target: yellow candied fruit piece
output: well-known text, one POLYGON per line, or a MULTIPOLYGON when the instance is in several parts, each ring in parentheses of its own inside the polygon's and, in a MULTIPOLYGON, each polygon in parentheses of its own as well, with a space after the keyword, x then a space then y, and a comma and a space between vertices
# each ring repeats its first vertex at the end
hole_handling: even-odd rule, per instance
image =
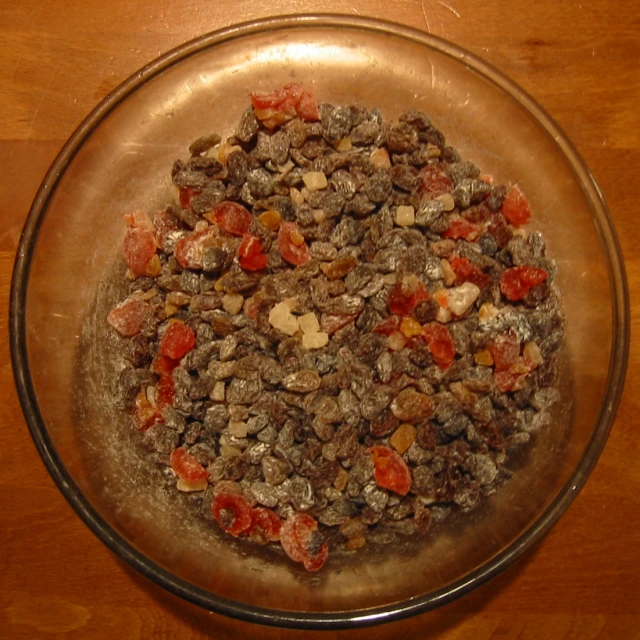
POLYGON ((297 230, 293 230, 290 234, 290 239, 291 243, 295 246, 299 246, 303 245, 305 241, 303 235, 299 232, 297 230))
POLYGON ((360 536, 351 539, 347 541, 346 545, 347 549, 351 550, 355 550, 363 547, 366 543, 366 539, 364 536, 360 536))
POLYGON ((194 481, 190 481, 182 479, 178 479, 176 487, 179 491, 186 492, 192 492, 203 491, 208 488, 208 482, 206 478, 200 480, 194 481))
POLYGON ((279 212, 273 209, 269 209, 258 216, 258 221, 264 226, 271 231, 277 231, 279 228, 282 220, 281 215, 279 212))
POLYGON ((146 275, 150 277, 156 277, 161 273, 162 267, 159 256, 155 253, 150 260, 146 267, 146 275))
POLYGON ((523 357, 534 365, 538 366, 543 363, 544 360, 538 345, 535 341, 531 341, 526 343, 523 350, 523 357))
POLYGON ((167 317, 170 317, 174 315, 178 311, 177 307, 169 303, 165 303, 165 313, 167 317))
POLYGON ((407 423, 405 423, 400 425, 392 435, 389 442, 394 449, 401 455, 413 444, 416 439, 416 430, 414 426, 407 423))
POLYGON ((433 297, 438 303, 441 307, 446 308, 448 307, 448 294, 446 289, 440 289, 433 294, 433 297))
POLYGON ((423 329, 418 321, 411 317, 406 317, 401 320, 400 329, 401 333, 407 338, 409 338, 423 334, 423 329))
POLYGON ((478 318, 480 322, 487 322, 491 320, 497 316, 499 312, 498 308, 490 302, 486 302, 481 305, 478 314, 478 318))
POLYGON ((351 150, 352 146, 351 138, 347 136, 341 139, 336 143, 334 144, 334 148, 339 152, 347 152, 351 150))
POLYGON ((487 366, 493 366, 494 362, 490 352, 485 349, 476 352, 474 357, 476 365, 487 366))

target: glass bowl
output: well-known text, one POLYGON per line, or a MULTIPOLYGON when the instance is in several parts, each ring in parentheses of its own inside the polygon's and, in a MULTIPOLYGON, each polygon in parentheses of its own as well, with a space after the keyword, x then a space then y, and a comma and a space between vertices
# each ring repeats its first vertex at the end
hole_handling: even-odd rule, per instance
POLYGON ((32 437, 52 477, 82 520, 124 561, 170 591, 208 609, 252 622, 293 627, 319 628, 359 626, 396 619, 437 607, 473 589, 510 565, 545 534, 571 503, 598 459, 613 420, 623 384, 629 340, 628 300, 622 260, 612 223, 598 188, 573 146, 543 110, 528 95, 487 64, 450 43, 406 27, 346 16, 293 16, 246 24, 209 34, 168 53, 139 71, 111 94, 88 116, 61 151, 37 194, 22 235, 14 272, 10 312, 12 357, 17 387, 32 437), (170 197, 170 168, 191 141, 213 129, 229 134, 253 90, 269 90, 291 81, 312 84, 321 100, 341 104, 359 101, 393 119, 408 108, 423 109, 461 152, 501 182, 518 182, 529 196, 537 227, 546 234, 550 255, 557 261, 566 317, 566 339, 561 351, 562 397, 551 426, 539 434, 526 456, 513 463, 520 471, 477 510, 452 516, 426 541, 395 546, 380 554, 365 550, 347 559, 331 559, 320 574, 308 575, 276 555, 229 539, 189 510, 185 501, 156 489, 159 473, 138 451, 128 418, 114 406, 113 393, 119 362, 117 344, 104 319, 122 292, 124 267, 121 258, 122 216, 126 211, 160 209, 170 197))

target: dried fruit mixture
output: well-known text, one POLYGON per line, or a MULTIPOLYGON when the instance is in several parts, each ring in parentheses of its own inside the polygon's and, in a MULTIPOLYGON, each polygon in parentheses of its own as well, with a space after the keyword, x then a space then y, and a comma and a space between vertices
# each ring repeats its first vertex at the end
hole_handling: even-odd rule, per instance
POLYGON ((126 364, 118 378, 122 399, 154 460, 165 469, 179 491, 191 493, 224 532, 262 544, 280 545, 289 558, 311 572, 321 569, 329 554, 424 533, 455 509, 469 510, 510 476, 506 461, 551 419, 548 409, 558 398, 556 356, 563 337, 563 322, 554 280, 555 264, 546 257, 542 233, 524 230, 533 213, 520 187, 497 185, 472 162, 463 159, 424 113, 409 109, 395 123, 360 105, 317 104, 313 93, 294 84, 269 93, 254 93, 231 138, 207 135, 190 145, 190 158, 175 161, 171 174, 177 193, 175 202, 155 214, 129 213, 123 247, 131 293, 108 314, 108 323, 125 338, 126 364))

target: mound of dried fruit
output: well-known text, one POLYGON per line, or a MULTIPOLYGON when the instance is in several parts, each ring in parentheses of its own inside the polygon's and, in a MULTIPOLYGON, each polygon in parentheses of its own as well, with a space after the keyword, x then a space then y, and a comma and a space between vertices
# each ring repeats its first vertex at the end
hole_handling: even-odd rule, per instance
POLYGON ((265 544, 280 544, 289 557, 311 571, 319 570, 331 553, 426 531, 454 508, 471 509, 510 475, 505 465, 510 453, 550 420, 547 409, 558 397, 556 355, 563 336, 562 315, 552 283, 556 266, 546 258, 544 236, 521 228, 531 221, 531 209, 520 188, 495 185, 473 162, 463 161, 423 112, 409 110, 393 123, 363 106, 317 105, 312 93, 292 84, 270 93, 256 94, 231 138, 208 135, 190 145, 191 158, 175 162, 171 176, 179 192, 175 203, 153 215, 129 213, 123 247, 132 293, 109 313, 107 320, 125 339, 127 363, 119 378, 123 399, 158 464, 172 468, 177 489, 200 497, 223 532, 265 544))

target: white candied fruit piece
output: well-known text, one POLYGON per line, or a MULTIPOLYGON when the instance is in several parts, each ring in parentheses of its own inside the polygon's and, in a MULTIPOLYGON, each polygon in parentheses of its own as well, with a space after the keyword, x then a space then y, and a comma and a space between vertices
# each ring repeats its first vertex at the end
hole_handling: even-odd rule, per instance
POLYGON ((307 189, 311 192, 326 188, 328 183, 326 176, 323 172, 319 171, 310 171, 303 175, 303 181, 307 189))
POLYGON ((225 392, 226 390, 224 381, 220 380, 221 381, 216 382, 210 395, 211 400, 218 402, 224 402, 225 398, 225 392))
POLYGON ((311 312, 298 317, 299 326, 303 334, 311 334, 320 332, 320 327, 319 322, 315 313, 311 312))
POLYGON ((305 203, 304 197, 301 191, 294 187, 290 187, 289 196, 295 205, 300 206, 305 203))
POLYGON ((443 257, 440 262, 442 268, 444 280, 445 284, 449 287, 453 285, 456 279, 456 275, 448 260, 443 257))
POLYGON ((315 349, 319 349, 327 345, 329 341, 329 335, 325 332, 317 332, 313 333, 307 333, 302 335, 302 346, 307 349, 311 350, 315 349))
POLYGON ((387 150, 383 148, 379 148, 374 151, 370 156, 370 161, 373 166, 378 169, 390 168, 391 164, 389 156, 387 150))
POLYGON ((440 307, 437 312, 436 319, 439 322, 443 324, 450 322, 452 318, 452 315, 448 308, 440 307))
POLYGON ((271 325, 286 334, 292 336, 299 330, 298 320, 291 313, 289 306, 284 302, 279 302, 270 311, 268 320, 271 325))
POLYGON ((415 222, 415 211, 413 206, 407 205, 401 205, 396 208, 396 224, 399 226, 412 226, 415 222))
POLYGON ((499 312, 498 308, 490 302, 486 302, 481 305, 479 311, 478 316, 480 323, 485 323, 489 322, 498 316, 499 312))
POLYGON ((190 481, 182 479, 178 479, 176 487, 179 491, 186 492, 191 492, 202 491, 206 490, 208 486, 208 482, 206 478, 195 481, 190 481))
POLYGON ((470 282, 467 282, 457 287, 453 288, 448 291, 448 309, 457 316, 463 315, 474 303, 480 295, 480 288, 476 285, 470 282))
POLYGON ((248 426, 246 422, 234 420, 230 420, 228 424, 228 433, 233 436, 239 438, 243 438, 247 436, 248 430, 248 426))
POLYGON ((388 347, 393 351, 401 351, 404 347, 406 343, 406 339, 404 335, 399 331, 393 331, 388 337, 388 347))
POLYGON ((454 199, 450 193, 445 193, 436 197, 435 200, 440 200, 443 204, 444 211, 447 212, 452 211, 455 207, 454 199))
POLYGON ((244 303, 244 299, 243 295, 230 293, 224 295, 222 299, 222 303, 223 309, 227 312, 232 315, 236 315, 242 310, 244 303))
POLYGON ((392 273, 385 274, 383 277, 383 281, 385 285, 393 285, 396 283, 397 277, 396 279, 396 274, 392 272, 392 273))

